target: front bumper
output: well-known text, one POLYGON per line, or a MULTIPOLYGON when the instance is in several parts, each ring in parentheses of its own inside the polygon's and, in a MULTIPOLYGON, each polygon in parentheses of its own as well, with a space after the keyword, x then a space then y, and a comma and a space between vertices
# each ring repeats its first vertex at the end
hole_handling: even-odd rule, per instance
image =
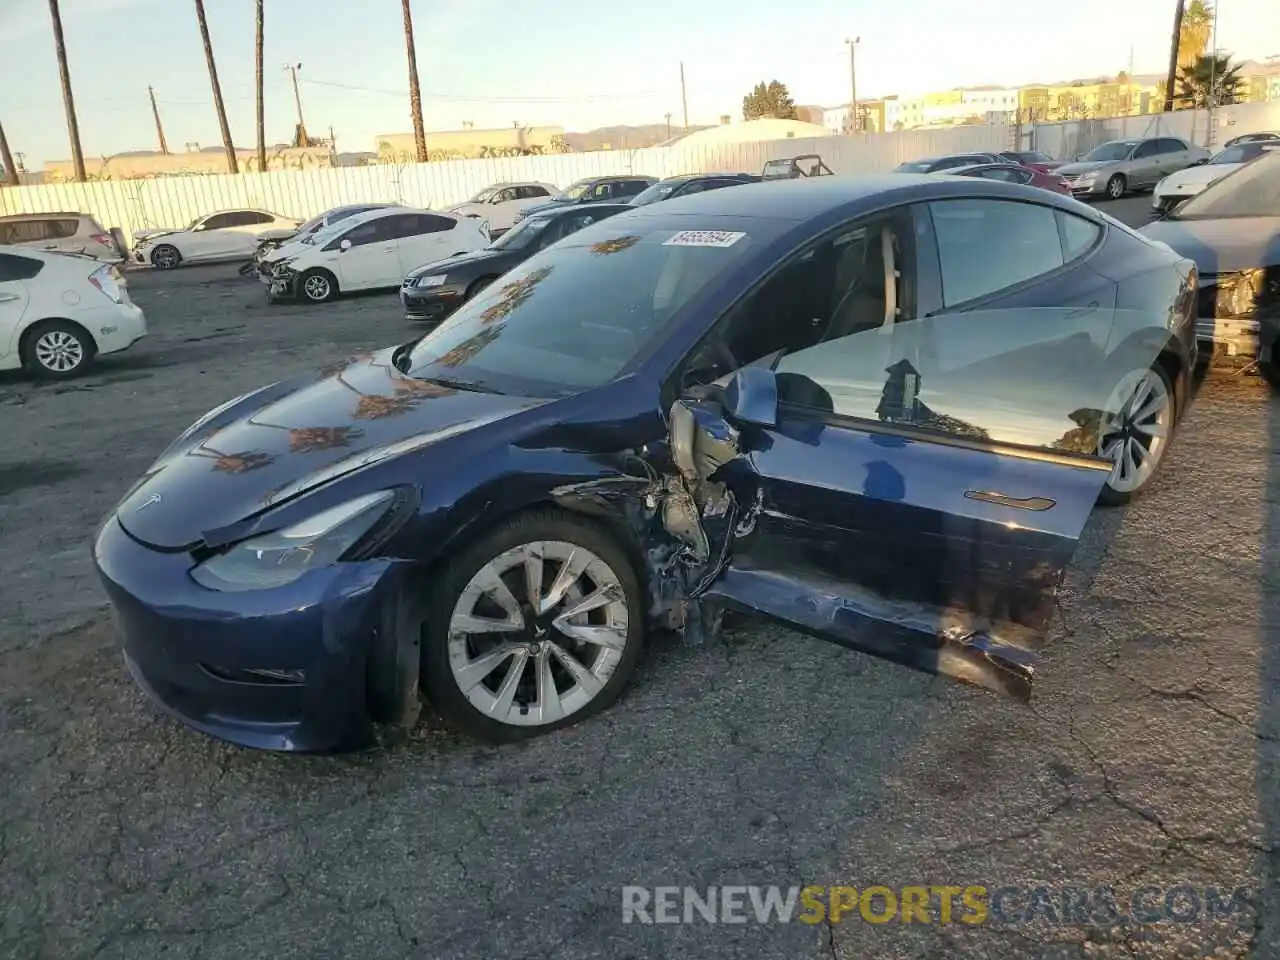
POLYGON ((187 553, 164 553, 144 546, 127 534, 114 514, 102 525, 94 542, 94 561, 113 607, 127 666, 137 683, 160 707, 196 731, 243 746, 277 751, 330 752, 362 748, 373 742, 375 728, 369 717, 368 662, 390 596, 399 589, 397 564, 388 560, 339 564, 314 571, 287 587, 240 593, 222 593, 203 588, 188 576, 194 562, 187 553))
POLYGON ((289 269, 272 271, 259 268, 258 275, 263 285, 268 301, 291 300, 298 299, 298 274, 294 271, 289 269))
POLYGON ((1107 178, 1098 178, 1091 181, 1079 181, 1068 179, 1068 184, 1073 196, 1078 197, 1092 197, 1105 195, 1106 191, 1107 178))
POLYGON ((401 301, 406 319, 415 322, 429 322, 438 323, 454 312, 465 300, 465 289, 456 285, 447 284, 442 286, 425 288, 402 286, 400 292, 401 301))

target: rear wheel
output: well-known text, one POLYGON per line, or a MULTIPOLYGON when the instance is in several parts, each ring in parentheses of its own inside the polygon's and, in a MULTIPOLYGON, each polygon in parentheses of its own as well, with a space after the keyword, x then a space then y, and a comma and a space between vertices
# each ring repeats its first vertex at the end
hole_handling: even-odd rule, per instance
POLYGON ((163 270, 174 269, 182 263, 182 257, 177 248, 169 244, 161 244, 153 250, 150 258, 153 266, 157 269, 163 270))
POLYGON ((1112 471, 1100 495, 1100 502, 1106 505, 1118 505, 1130 502, 1150 485, 1163 459, 1172 437, 1176 411, 1174 387, 1164 369, 1157 364, 1147 369, 1135 370, 1121 377, 1113 391, 1099 428, 1099 455, 1113 463, 1112 471))
POLYGON ((73 323, 61 320, 48 320, 38 324, 24 337, 21 358, 25 367, 35 375, 52 379, 66 379, 82 374, 92 363, 96 350, 96 345, 92 338, 84 329, 73 323))
POLYGON ((422 652, 422 688, 445 719, 469 735, 492 743, 521 740, 574 723, 610 706, 617 699, 636 666, 643 640, 643 604, 638 578, 625 552, 598 526, 574 515, 548 510, 515 517, 484 536, 450 563, 440 580, 424 630, 422 652))

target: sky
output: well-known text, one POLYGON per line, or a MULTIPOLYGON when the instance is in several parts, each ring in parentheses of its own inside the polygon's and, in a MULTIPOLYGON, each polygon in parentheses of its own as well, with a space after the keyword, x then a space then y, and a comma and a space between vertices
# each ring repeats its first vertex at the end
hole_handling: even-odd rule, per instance
MULTIPOLYGON (((684 63, 689 123, 714 124, 723 113, 740 118, 742 96, 758 81, 780 80, 799 104, 847 104, 851 84, 847 37, 857 36, 857 86, 860 99, 981 84, 1017 85, 1117 73, 1133 63, 1136 73, 1164 72, 1174 0, 1074 0, 1064 7, 993 0, 813 0, 793 8, 768 0, 654 0, 641 4, 596 3, 585 0, 412 0, 426 129, 550 124, 578 132, 609 124, 682 123, 680 64, 684 63)), ((154 86, 170 150, 191 142, 216 147, 220 138, 192 0, 61 0, 62 16, 84 152, 91 157, 157 147, 146 87, 154 86)), ((265 0, 266 125, 269 144, 291 138, 296 110, 284 64, 301 62, 300 89, 308 131, 314 136, 334 131, 340 151, 374 150, 376 134, 411 131, 401 13, 399 0, 265 0)), ((47 0, 0 0, 0 123, 29 168, 70 156, 47 0)), ((242 148, 254 147, 254 0, 204 0, 233 139, 242 148)), ((1243 59, 1280 55, 1280 1, 1221 0, 1217 47, 1243 59)))

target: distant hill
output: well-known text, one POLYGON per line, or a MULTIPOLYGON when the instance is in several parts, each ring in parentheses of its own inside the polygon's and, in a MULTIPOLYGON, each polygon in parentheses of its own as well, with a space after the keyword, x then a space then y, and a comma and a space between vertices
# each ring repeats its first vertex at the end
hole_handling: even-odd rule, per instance
MULTIPOLYGON (((586 152, 604 149, 635 149, 654 146, 686 132, 680 125, 674 123, 669 127, 666 123, 635 126, 614 126, 599 128, 583 133, 565 133, 565 143, 572 152, 586 152)), ((695 132, 707 126, 690 126, 687 132, 695 132)))

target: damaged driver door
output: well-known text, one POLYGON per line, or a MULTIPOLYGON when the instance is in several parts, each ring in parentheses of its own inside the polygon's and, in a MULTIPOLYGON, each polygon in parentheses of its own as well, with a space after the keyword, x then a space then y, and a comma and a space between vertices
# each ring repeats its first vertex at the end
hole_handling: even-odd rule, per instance
POLYGON ((908 321, 895 331, 871 330, 843 344, 833 340, 781 360, 781 371, 758 365, 738 369, 717 396, 678 400, 671 412, 672 454, 700 507, 709 563, 697 599, 706 609, 731 608, 772 619, 797 630, 911 667, 1028 700, 1038 647, 1054 609, 1054 596, 1111 467, 1097 458, 992 441, 981 425, 923 407, 911 358, 931 331, 908 321), (822 374, 825 364, 839 368, 839 376, 822 374))

